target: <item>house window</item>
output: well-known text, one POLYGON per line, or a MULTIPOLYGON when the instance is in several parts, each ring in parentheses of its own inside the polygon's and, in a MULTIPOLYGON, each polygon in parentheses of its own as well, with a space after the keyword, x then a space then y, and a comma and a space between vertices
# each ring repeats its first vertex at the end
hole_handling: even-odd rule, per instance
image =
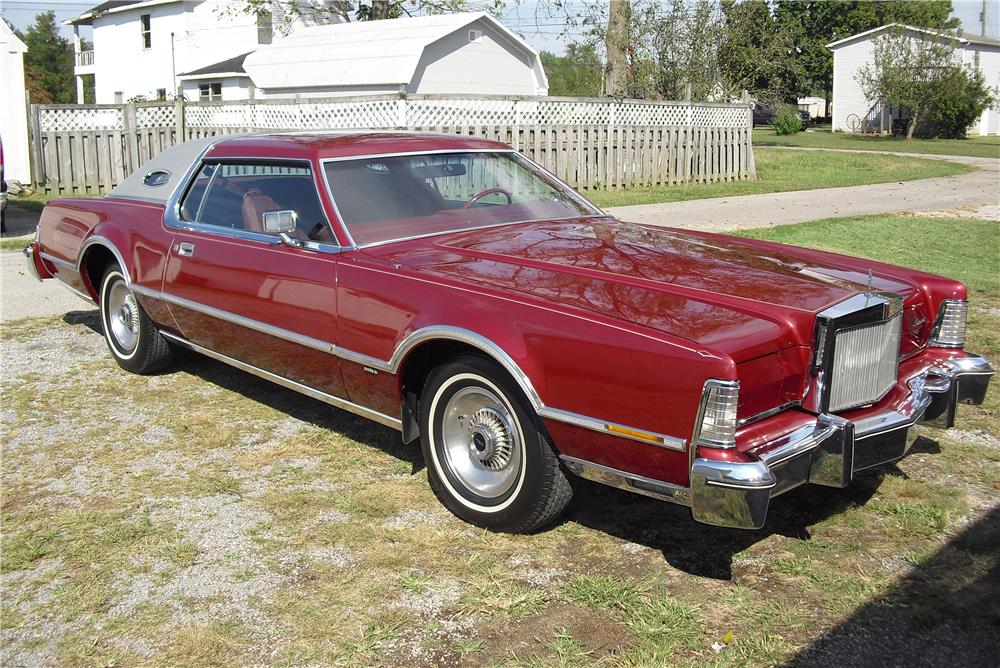
POLYGON ((264 45, 272 43, 273 35, 273 21, 271 12, 266 10, 261 10, 257 15, 257 36, 258 44, 264 45))
POLYGON ((208 83, 203 83, 199 84, 199 100, 211 102, 222 100, 222 86, 221 82, 212 82, 208 83))
POLYGON ((140 16, 141 33, 143 48, 146 49, 151 49, 151 16, 148 14, 144 14, 140 16))

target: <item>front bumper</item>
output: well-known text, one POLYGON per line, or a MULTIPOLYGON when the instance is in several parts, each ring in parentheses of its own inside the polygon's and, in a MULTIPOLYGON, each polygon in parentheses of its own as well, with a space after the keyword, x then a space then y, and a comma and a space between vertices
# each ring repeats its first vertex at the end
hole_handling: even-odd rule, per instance
POLYGON ((690 502, 694 519, 712 525, 735 528, 756 529, 763 526, 771 498, 806 483, 841 488, 852 482, 854 472, 900 459, 906 455, 916 438, 916 425, 926 423, 947 428, 954 425, 958 403, 979 404, 983 402, 994 369, 985 358, 977 356, 956 357, 908 379, 909 395, 891 410, 875 413, 853 421, 834 415, 820 414, 816 420, 754 450, 757 454, 753 461, 726 461, 699 457, 693 461, 691 471, 690 502))

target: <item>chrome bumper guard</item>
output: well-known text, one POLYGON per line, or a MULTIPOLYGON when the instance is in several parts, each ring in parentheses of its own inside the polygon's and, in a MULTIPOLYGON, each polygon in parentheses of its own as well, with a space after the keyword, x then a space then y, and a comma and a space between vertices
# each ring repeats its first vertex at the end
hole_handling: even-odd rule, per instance
POLYGON ((40 282, 43 280, 39 272, 36 264, 34 255, 35 249, 35 243, 30 243, 24 247, 23 252, 29 272, 34 278, 40 282))
POLYGON ((983 402, 994 369, 984 357, 970 356, 952 360, 941 366, 933 367, 907 381, 912 391, 906 401, 894 410, 870 416, 854 422, 833 415, 821 414, 814 425, 807 425, 768 445, 756 462, 735 462, 698 458, 693 461, 691 472, 690 503, 695 521, 723 527, 757 529, 763 527, 771 498, 806 483, 839 488, 845 487, 852 481, 854 472, 898 460, 906 455, 916 438, 916 426, 920 423, 951 428, 954 424, 958 403, 979 404, 983 402))

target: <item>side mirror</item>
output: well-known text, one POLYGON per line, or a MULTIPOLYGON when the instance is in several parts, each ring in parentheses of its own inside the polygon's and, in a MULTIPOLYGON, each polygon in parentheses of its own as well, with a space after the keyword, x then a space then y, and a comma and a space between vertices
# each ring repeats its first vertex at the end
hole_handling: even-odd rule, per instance
POLYGON ((278 235, 294 231, 297 226, 297 213, 293 210, 276 210, 263 212, 262 220, 264 232, 268 234, 278 235))

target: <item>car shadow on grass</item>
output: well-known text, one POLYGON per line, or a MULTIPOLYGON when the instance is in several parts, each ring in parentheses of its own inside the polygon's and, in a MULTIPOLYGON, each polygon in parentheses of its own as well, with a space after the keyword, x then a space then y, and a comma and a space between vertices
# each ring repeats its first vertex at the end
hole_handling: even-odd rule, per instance
POLYGON ((1000 655, 1000 508, 995 508, 967 527, 929 557, 922 560, 885 593, 863 606, 792 659, 785 665, 828 667, 853 666, 997 666, 1000 655))
MULTIPOLYGON (((695 522, 689 508, 664 502, 590 482, 581 480, 571 510, 566 519, 630 542, 659 551, 671 566, 694 576, 723 580, 732 580, 734 556, 775 534, 804 541, 811 538, 809 527, 842 513, 853 507, 863 506, 869 502, 887 476, 906 477, 905 473, 892 463, 857 473, 848 488, 838 489, 805 485, 772 500, 765 525, 762 529, 753 531, 715 527, 695 522)), ((936 441, 920 436, 909 452, 935 453, 941 451, 936 441)))
MULTIPOLYGON (((358 442, 378 449, 409 464, 414 475, 423 468, 423 459, 417 444, 403 445, 398 431, 355 415, 191 351, 177 348, 173 362, 159 375, 170 375, 176 373, 188 373, 222 389, 234 392, 254 401, 271 407, 293 418, 339 434, 358 442)), ((98 310, 69 312, 63 319, 67 324, 85 326, 103 337, 98 310)))

